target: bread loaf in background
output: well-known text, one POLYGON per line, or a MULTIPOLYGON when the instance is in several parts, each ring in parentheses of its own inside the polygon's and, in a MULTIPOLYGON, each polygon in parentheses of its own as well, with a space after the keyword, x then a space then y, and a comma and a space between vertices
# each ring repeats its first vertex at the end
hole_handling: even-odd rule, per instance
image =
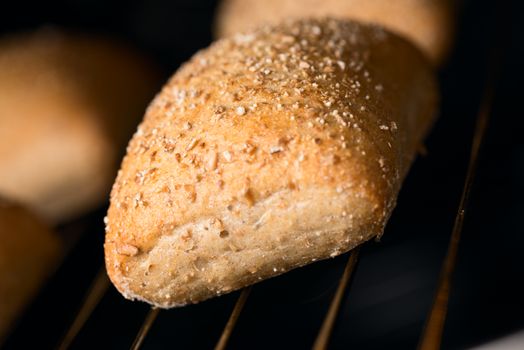
POLYGON ((215 26, 216 36, 222 37, 245 31, 262 24, 277 23, 284 19, 331 16, 378 24, 412 41, 424 52, 428 55, 434 64, 441 64, 449 51, 454 31, 454 1, 448 0, 222 0, 218 9, 215 26))
POLYGON ((429 62, 412 44, 380 27, 344 20, 322 19, 291 21, 220 40, 198 53, 173 76, 149 107, 144 119, 130 143, 112 192, 106 225, 105 258, 110 279, 125 297, 145 301, 159 307, 174 307, 196 302, 231 291, 318 260, 336 256, 373 237, 380 236, 393 209, 403 179, 436 114, 437 86, 429 62))
POLYGON ((158 84, 157 72, 147 60, 128 49, 112 41, 78 34, 67 34, 49 28, 30 33, 17 34, 0 38, 0 194, 23 203, 53 222, 60 222, 74 217, 101 204, 108 196, 126 142, 135 129, 158 84))
POLYGON ((8 202, 0 198, 0 339, 0 345, 7 334, 14 326, 18 318, 46 279, 55 267, 61 252, 59 238, 35 215, 22 207, 8 202))

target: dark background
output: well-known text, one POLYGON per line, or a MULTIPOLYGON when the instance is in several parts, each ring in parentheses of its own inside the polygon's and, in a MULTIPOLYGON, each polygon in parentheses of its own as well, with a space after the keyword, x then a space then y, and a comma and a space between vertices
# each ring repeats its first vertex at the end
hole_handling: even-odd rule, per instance
MULTIPOLYGON (((460 15, 456 44, 451 60, 439 73, 442 87, 441 116, 427 143, 428 154, 417 160, 402 190, 397 207, 381 242, 366 244, 332 337, 332 349, 415 349, 432 301, 442 260, 445 254, 464 179, 474 123, 490 69, 490 51, 500 58, 491 119, 466 219, 452 290, 443 343, 444 349, 461 349, 481 344, 524 329, 524 183, 523 90, 524 82, 524 30, 524 5, 522 1, 465 1, 460 15)), ((0 34, 52 25, 111 36, 127 42, 153 57, 167 77, 197 50, 209 45, 215 3, 211 1, 169 1, 165 0, 112 2, 97 0, 70 1, 24 1, 0 3, 0 34)), ((230 349, 301 349, 310 347, 318 331, 347 259, 346 255, 303 268, 255 286, 230 342, 230 349)), ((54 348, 71 320, 91 280, 102 265, 103 224, 104 208, 59 228, 64 237, 71 232, 83 233, 66 260, 24 316, 5 346, 9 349, 54 348)), ((238 294, 234 293, 196 305, 161 313, 144 345, 144 349, 209 349, 216 343, 238 294)), ((129 347, 148 309, 147 305, 125 301, 112 287, 74 343, 74 349, 124 349, 129 347)))

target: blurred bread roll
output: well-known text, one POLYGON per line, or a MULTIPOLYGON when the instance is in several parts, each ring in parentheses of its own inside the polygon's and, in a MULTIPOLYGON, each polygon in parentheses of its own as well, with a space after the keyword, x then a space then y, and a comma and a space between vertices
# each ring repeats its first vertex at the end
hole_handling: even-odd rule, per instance
POLYGON ((106 200, 123 147, 135 128, 148 101, 157 87, 157 75, 147 60, 126 48, 108 40, 80 35, 65 34, 53 29, 43 29, 36 32, 9 36, 0 39, 0 193, 25 204, 53 222, 67 220, 92 208, 106 200))
POLYGON ((8 203, 0 198, 0 327, 0 345, 2 340, 12 328, 25 307, 36 294, 39 288, 54 268, 60 253, 60 242, 58 238, 42 221, 29 211, 17 205, 8 203))
POLYGON ((222 0, 216 20, 216 33, 219 38, 250 29, 263 23, 276 23, 284 19, 331 16, 343 17, 361 21, 379 24, 413 41, 422 51, 426 53, 435 64, 440 64, 445 58, 449 50, 454 30, 454 24, 452 4, 452 0, 222 0))
POLYGON ((151 104, 142 123, 130 143, 112 192, 106 227, 105 258, 109 277, 126 298, 143 300, 160 307, 182 306, 231 291, 318 260, 336 256, 373 237, 380 236, 395 205, 400 186, 423 139, 435 118, 438 95, 436 81, 428 61, 412 44, 380 27, 345 20, 324 19, 292 21, 220 40, 196 55, 175 74, 151 104))

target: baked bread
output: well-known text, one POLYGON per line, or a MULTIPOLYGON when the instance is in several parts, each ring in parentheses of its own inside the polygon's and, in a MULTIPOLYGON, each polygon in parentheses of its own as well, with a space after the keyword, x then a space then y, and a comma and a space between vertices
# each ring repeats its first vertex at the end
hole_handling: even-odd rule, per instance
POLYGON ((0 194, 23 203, 53 222, 63 221, 101 204, 108 197, 125 144, 135 129, 148 102, 157 88, 157 74, 147 61, 129 50, 110 41, 75 34, 66 34, 50 29, 43 29, 36 32, 9 36, 0 40, 0 194))
POLYGON ((220 40, 197 54, 175 74, 151 104, 142 123, 132 139, 113 188, 106 224, 105 258, 109 277, 126 298, 142 300, 163 308, 185 305, 231 291, 309 263, 341 254, 363 242, 381 235, 394 206, 401 183, 435 115, 437 100, 437 86, 429 64, 420 52, 409 43, 377 26, 335 19, 293 21, 220 40))
POLYGON ((222 37, 245 31, 255 26, 265 23, 277 23, 284 19, 295 18, 331 16, 344 17, 360 21, 378 24, 411 40, 427 54, 435 64, 440 64, 445 58, 449 50, 454 29, 453 1, 447 0, 222 0, 218 9, 215 26, 217 36, 222 37))
POLYGON ((0 344, 14 324, 17 318, 34 295, 49 274, 54 268, 60 253, 60 241, 39 218, 18 205, 10 204, 0 198, 0 327, 0 344))

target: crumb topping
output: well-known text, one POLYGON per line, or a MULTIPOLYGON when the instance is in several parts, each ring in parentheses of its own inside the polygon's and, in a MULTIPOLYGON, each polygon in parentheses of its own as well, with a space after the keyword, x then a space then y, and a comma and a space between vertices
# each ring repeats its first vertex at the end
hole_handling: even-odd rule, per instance
MULTIPOLYGON (((374 46, 381 45, 390 35, 378 26, 364 26, 358 23, 327 18, 328 19, 289 21, 275 27, 267 26, 248 34, 239 34, 231 38, 217 41, 208 48, 198 53, 175 74, 148 108, 144 122, 140 125, 128 147, 128 157, 140 157, 142 168, 135 169, 133 179, 119 173, 113 189, 112 204, 118 208, 141 210, 160 200, 164 202, 166 207, 185 215, 191 203, 211 204, 198 201, 209 199, 209 194, 200 194, 202 183, 213 183, 217 191, 221 192, 236 187, 235 182, 244 180, 228 176, 228 167, 255 164, 259 170, 276 161, 299 169, 310 160, 321 159, 319 165, 345 174, 344 161, 353 157, 370 156, 369 143, 380 137, 377 147, 392 148, 392 144, 398 144, 396 133, 399 126, 393 119, 394 115, 383 112, 382 98, 390 92, 387 82, 380 80, 370 62, 374 46), (209 128, 240 129, 249 123, 257 123, 259 136, 245 132, 224 143, 220 138, 209 138, 209 128), (177 165, 176 175, 158 171, 167 162, 177 165), (258 146, 257 137, 268 139, 274 134, 274 140, 267 146, 258 146), (134 194, 125 189, 126 182, 135 183, 134 194), (148 186, 159 179, 156 190, 148 190, 148 186), (273 114, 286 117, 282 121, 269 118, 273 114)), ((229 202, 244 201, 253 204, 264 195, 254 185, 231 192, 229 202)), ((389 158, 377 157, 372 161, 392 185, 400 176, 389 158)), ((334 176, 326 170, 319 169, 328 182, 334 176)), ((337 187, 337 192, 341 193, 351 187, 347 185, 337 187)), ((291 180, 296 188, 300 188, 300 178, 291 180)), ((282 177, 282 188, 286 187, 290 180, 282 177)), ((112 230, 110 221, 107 230, 112 230)))

